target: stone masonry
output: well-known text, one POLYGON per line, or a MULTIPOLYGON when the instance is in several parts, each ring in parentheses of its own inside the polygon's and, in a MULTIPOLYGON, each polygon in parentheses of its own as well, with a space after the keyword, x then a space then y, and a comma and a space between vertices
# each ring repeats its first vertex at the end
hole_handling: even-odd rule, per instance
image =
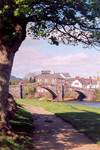
MULTIPOLYGON (((52 95, 52 99, 56 101, 61 101, 63 100, 66 93, 73 91, 77 92, 79 95, 78 99, 82 100, 84 99, 88 101, 91 101, 95 99, 95 95, 96 95, 95 89, 79 88, 73 87, 69 87, 68 84, 63 84, 65 85, 59 84, 60 85, 46 84, 41 84, 43 85, 35 84, 30 84, 31 87, 35 87, 37 89, 39 87, 43 88, 50 92, 52 95)), ((14 97, 15 98, 23 98, 25 96, 26 90, 27 85, 12 85, 9 87, 9 91, 14 97)))

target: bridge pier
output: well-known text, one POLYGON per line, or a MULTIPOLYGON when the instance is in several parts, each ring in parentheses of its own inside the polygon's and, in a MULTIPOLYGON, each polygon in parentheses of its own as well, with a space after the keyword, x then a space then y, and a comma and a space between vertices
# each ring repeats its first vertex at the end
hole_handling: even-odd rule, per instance
POLYGON ((56 86, 56 93, 57 97, 54 99, 56 102, 61 101, 64 99, 64 85, 59 85, 61 86, 56 86))

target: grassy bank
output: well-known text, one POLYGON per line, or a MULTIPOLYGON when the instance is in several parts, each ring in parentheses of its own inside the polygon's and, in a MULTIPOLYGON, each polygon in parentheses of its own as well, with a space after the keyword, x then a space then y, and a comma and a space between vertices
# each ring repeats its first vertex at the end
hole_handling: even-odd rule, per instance
POLYGON ((3 132, 2 134, 0 131, 0 150, 28 150, 33 148, 33 140, 31 136, 31 133, 33 129, 33 124, 32 124, 33 122, 31 114, 24 109, 21 105, 18 105, 16 113, 14 118, 10 122, 13 129, 16 133, 16 135, 15 136, 9 135, 10 136, 5 136, 3 132))
POLYGON ((27 103, 35 105, 43 108, 54 113, 62 118, 66 121, 70 123, 76 128, 77 128, 79 132, 83 132, 84 133, 89 137, 95 142, 100 144, 100 108, 88 106, 82 105, 74 105, 62 103, 58 103, 43 101, 36 100, 20 99, 21 100, 16 100, 18 101, 27 103))

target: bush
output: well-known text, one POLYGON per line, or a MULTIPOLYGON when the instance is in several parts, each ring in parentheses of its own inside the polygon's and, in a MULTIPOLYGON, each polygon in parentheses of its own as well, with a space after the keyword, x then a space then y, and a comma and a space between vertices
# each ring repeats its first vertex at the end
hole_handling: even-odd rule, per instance
POLYGON ((100 89, 96 89, 95 92, 96 90, 96 96, 95 100, 98 101, 100 101, 100 89))
POLYGON ((34 95, 36 91, 36 88, 32 87, 29 85, 28 84, 26 88, 25 91, 26 89, 25 97, 32 98, 34 98, 34 95))

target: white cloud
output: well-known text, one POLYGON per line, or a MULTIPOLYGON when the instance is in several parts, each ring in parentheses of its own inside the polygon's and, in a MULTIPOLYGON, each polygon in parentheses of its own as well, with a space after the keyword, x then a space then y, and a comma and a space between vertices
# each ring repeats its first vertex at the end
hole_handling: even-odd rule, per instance
MULTIPOLYGON (((16 54, 15 56, 14 63, 12 71, 12 74, 19 77, 24 77, 25 75, 26 74, 30 72, 39 72, 42 70, 48 69, 54 72, 67 72, 71 74, 73 76, 79 75, 82 76, 92 76, 96 74, 98 70, 100 71, 99 67, 100 63, 100 55, 89 55, 85 50, 85 52, 81 52, 77 51, 71 54, 67 53, 64 54, 64 51, 66 51, 62 49, 61 51, 63 54, 62 56, 61 53, 57 53, 57 48, 52 52, 54 52, 54 56, 53 54, 51 55, 48 49, 44 51, 44 45, 42 48, 42 44, 43 40, 39 45, 39 41, 35 41, 35 44, 31 44, 34 42, 28 37, 25 43, 23 44, 22 45, 19 50, 16 54)), ((53 51, 53 46, 52 47, 51 51, 52 49, 53 51)), ((74 50, 74 47, 73 48, 74 50)))
POLYGON ((99 55, 95 55, 94 58, 94 60, 96 65, 100 65, 100 53, 99 55))

